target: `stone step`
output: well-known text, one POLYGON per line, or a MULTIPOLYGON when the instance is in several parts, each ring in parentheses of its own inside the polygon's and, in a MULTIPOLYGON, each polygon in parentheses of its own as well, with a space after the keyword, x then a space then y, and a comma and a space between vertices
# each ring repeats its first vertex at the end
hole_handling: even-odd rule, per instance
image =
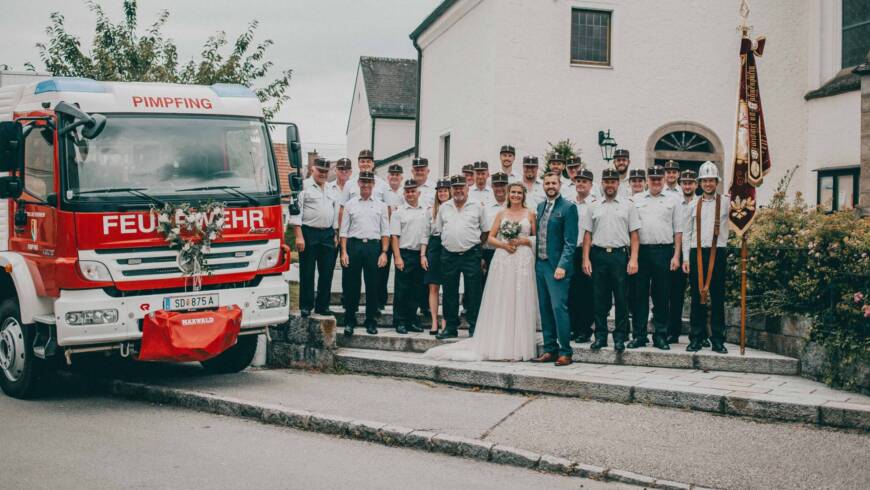
POLYGON ((796 376, 738 373, 729 372, 580 363, 565 367, 524 362, 458 362, 429 360, 416 353, 340 348, 335 353, 336 366, 351 372, 417 379, 530 393, 575 397, 625 403, 639 403, 731 415, 870 430, 870 397, 831 389, 825 385, 796 376))
MULTIPOLYGON (((660 368, 672 368, 698 370, 709 370, 764 374, 799 375, 801 366, 797 359, 748 348, 744 356, 739 355, 739 345, 725 344, 729 351, 727 354, 719 354, 707 349, 697 352, 686 352, 687 338, 683 337, 680 344, 671 344, 671 350, 665 351, 649 346, 636 349, 628 349, 618 354, 611 345, 598 351, 592 351, 589 347, 591 343, 573 344, 573 358, 575 362, 660 368)), ((455 340, 440 341, 426 332, 420 333, 398 334, 391 328, 381 328, 377 335, 370 335, 358 329, 352 337, 338 336, 338 346, 348 348, 400 352, 422 353, 431 348, 446 342, 454 342, 455 340)), ((543 352, 539 336, 538 354, 543 352)), ((460 331, 460 339, 467 336, 466 332, 460 331)))

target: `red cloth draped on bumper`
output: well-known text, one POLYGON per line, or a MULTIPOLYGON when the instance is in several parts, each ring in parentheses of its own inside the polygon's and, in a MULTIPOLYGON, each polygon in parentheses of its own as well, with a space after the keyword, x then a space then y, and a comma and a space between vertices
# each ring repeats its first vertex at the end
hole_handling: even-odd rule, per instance
POLYGON ((162 310, 146 315, 143 321, 143 331, 141 345, 138 359, 144 361, 157 361, 190 362, 207 360, 216 356, 236 344, 241 324, 242 310, 237 307, 222 307, 214 311, 184 312, 166 311, 162 310))

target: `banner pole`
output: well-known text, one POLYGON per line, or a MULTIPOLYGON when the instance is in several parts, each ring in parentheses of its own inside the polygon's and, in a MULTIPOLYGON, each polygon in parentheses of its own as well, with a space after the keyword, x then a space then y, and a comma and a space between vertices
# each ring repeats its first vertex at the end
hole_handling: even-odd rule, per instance
POLYGON ((741 237, 741 313, 740 336, 740 352, 741 356, 745 355, 745 338, 747 307, 747 261, 748 249, 746 237, 746 232, 741 237))

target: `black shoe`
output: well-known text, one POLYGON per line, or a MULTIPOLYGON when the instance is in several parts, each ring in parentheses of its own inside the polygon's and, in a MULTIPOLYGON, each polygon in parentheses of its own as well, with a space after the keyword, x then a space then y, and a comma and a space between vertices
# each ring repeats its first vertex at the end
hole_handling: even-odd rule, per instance
POLYGON ((696 352, 701 350, 702 346, 701 342, 696 341, 692 340, 689 344, 686 349, 687 352, 696 352))
POLYGON ((591 339, 591 334, 578 334, 572 339, 576 343, 586 343, 590 341, 591 339))
POLYGON ((627 344, 627 348, 632 349, 643 347, 645 347, 648 343, 646 338, 638 337, 636 337, 627 344))
POLYGON ((438 335, 439 332, 436 330, 429 330, 429 335, 434 336, 438 335))
POLYGON ((594 351, 600 350, 602 348, 607 346, 607 341, 603 339, 597 339, 590 345, 590 349, 594 351))
POLYGON ((366 325, 366 332, 371 335, 375 335, 378 333, 377 324, 374 322, 367 322, 366 325))
POLYGON ((311 311, 307 309, 302 309, 301 312, 301 316, 304 318, 309 317, 311 313, 311 311))
POLYGON ((679 343, 679 335, 672 335, 667 337, 667 342, 670 344, 675 344, 679 343))
POLYGON ((323 316, 334 316, 335 314, 333 311, 328 308, 324 309, 315 309, 315 314, 323 316))
POLYGON ((420 333, 424 331, 423 327, 418 323, 420 322, 414 322, 406 327, 407 331, 409 332, 416 333, 420 333))
POLYGON ((453 338, 457 338, 459 334, 455 331, 450 331, 446 330, 439 333, 434 337, 439 340, 443 340, 453 338))
POLYGON ((623 341, 615 341, 614 344, 614 351, 619 352, 623 352, 625 349, 625 345, 623 341))
POLYGON ((706 347, 707 348, 711 347, 711 345, 710 340, 705 338, 701 343, 702 347, 706 347))
POLYGON ((653 346, 659 349, 664 350, 670 350, 670 348, 669 343, 665 339, 664 337, 654 336, 653 339, 653 346))
POLYGON ((395 327, 396 333, 401 334, 407 334, 408 332, 406 326, 402 325, 398 325, 395 327))
POLYGON ((344 335, 347 336, 351 336, 354 334, 354 330, 355 326, 353 325, 346 325, 344 331, 344 335))
POLYGON ((712 342, 712 350, 717 353, 723 354, 727 354, 729 352, 728 351, 722 342, 717 341, 713 341, 715 342, 712 342))

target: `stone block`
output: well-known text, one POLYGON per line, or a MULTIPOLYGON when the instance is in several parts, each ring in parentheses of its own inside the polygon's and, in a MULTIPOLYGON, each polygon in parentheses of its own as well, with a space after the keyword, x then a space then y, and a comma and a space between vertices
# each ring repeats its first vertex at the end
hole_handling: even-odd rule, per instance
POLYGON ((541 458, 538 464, 538 469, 547 472, 565 474, 571 474, 573 471, 576 463, 567 459, 556 456, 546 454, 541 456, 541 458))
POLYGON ((349 425, 353 420, 349 418, 325 414, 312 414, 309 419, 308 424, 309 430, 316 432, 342 436, 347 433, 349 425))
POLYGON ((764 316, 764 330, 770 334, 780 334, 782 329, 782 318, 777 316, 764 316))
POLYGON ((446 434, 438 434, 431 438, 431 446, 433 451, 485 461, 489 460, 494 444, 474 439, 446 434))
POLYGON ((818 406, 797 403, 797 397, 795 402, 786 401, 784 397, 765 394, 734 396, 726 396, 724 400, 724 412, 728 414, 739 415, 760 418, 775 419, 814 424, 818 422, 819 414, 818 406))
POLYGON ((289 320, 286 324, 285 335, 286 333, 286 341, 295 344, 305 344, 310 341, 309 324, 310 319, 299 316, 291 316, 289 320))
POLYGON ((654 486, 655 482, 654 478, 649 477, 631 472, 627 471, 610 469, 607 473, 607 479, 623 483, 645 487, 649 488, 654 486))
POLYGON ((788 336, 802 338, 808 338, 812 329, 812 320, 805 316, 791 315, 782 318, 782 334, 788 336))
POLYGON ((701 487, 683 483, 666 480, 656 480, 655 483, 654 488, 669 490, 702 490, 701 487))
POLYGON ((571 474, 574 476, 596 480, 604 480, 608 471, 604 468, 597 466, 578 463, 573 466, 571 474))
POLYGON ((404 440, 405 442, 405 446, 422 450, 431 451, 433 446, 432 440, 438 434, 432 431, 418 430, 414 430, 405 436, 404 440))
POLYGON ((836 427, 870 430, 870 405, 854 403, 833 401, 823 404, 820 408, 820 424, 836 427))
POLYGON ((432 380, 436 379, 437 366, 433 363, 427 363, 425 364, 392 360, 385 360, 367 357, 340 354, 336 356, 336 364, 346 369, 351 371, 393 376, 411 377, 415 378, 432 380))
POLYGON ((622 382, 615 380, 611 383, 593 382, 576 379, 561 379, 530 375, 514 374, 512 378, 512 389, 523 391, 584 398, 627 403, 631 401, 631 384, 627 382, 622 382))
POLYGON ((392 425, 386 425, 380 429, 380 439, 383 443, 388 445, 403 446, 409 445, 408 440, 408 436, 415 431, 409 428, 392 425))
POLYGON ((491 449, 491 461, 496 463, 527 468, 536 468, 541 458, 540 454, 508 446, 496 445, 491 449))
POLYGON ((273 409, 268 409, 264 411, 264 422, 272 424, 304 430, 309 430, 309 421, 312 414, 308 411, 278 407, 273 409))
POLYGON ((347 427, 347 435, 356 439, 374 442, 381 442, 381 429, 386 426, 386 423, 361 420, 352 420, 347 427))
POLYGON ((652 405, 712 412, 720 412, 721 406, 722 394, 713 388, 708 390, 687 388, 681 389, 671 389, 638 386, 634 387, 634 402, 652 405))
POLYGON ((507 389, 511 387, 511 375, 508 373, 496 372, 477 369, 468 369, 449 367, 440 367, 437 372, 437 380, 445 382, 476 386, 480 386, 494 388, 507 389))
POLYGON ((793 358, 777 357, 758 357, 712 354, 703 353, 695 356, 697 369, 717 371, 741 372, 771 374, 798 375, 800 369, 798 360, 793 358))
POLYGON ((828 363, 828 356, 826 350, 821 344, 814 342, 808 342, 804 347, 800 355, 801 375, 816 378, 822 375, 828 363))

